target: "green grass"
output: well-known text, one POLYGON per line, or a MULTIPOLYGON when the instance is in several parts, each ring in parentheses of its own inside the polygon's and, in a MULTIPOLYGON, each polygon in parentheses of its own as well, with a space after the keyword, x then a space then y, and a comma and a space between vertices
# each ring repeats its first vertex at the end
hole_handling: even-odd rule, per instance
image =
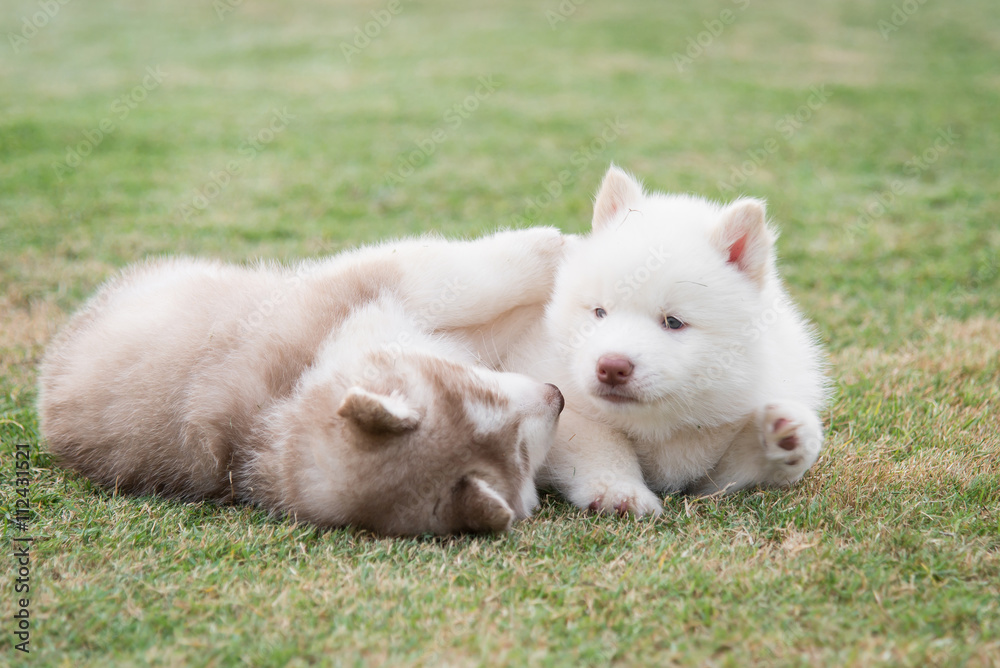
POLYGON ((997 665, 1000 660, 1000 175, 1000 14, 993 0, 924 4, 884 40, 878 22, 892 20, 893 2, 833 2, 583 3, 552 30, 546 12, 572 3, 406 3, 372 43, 346 63, 341 45, 388 3, 247 1, 219 20, 211 2, 103 2, 69 3, 15 53, 9 40, 40 5, 17 0, 2 18, 0 128, 0 416, 4 555, 12 546, 14 443, 32 445, 32 654, 15 655, 12 639, 14 561, 4 556, 2 660, 45 665, 305 665, 315 663, 733 665, 997 665), (115 497, 52 465, 38 439, 34 370, 47 340, 91 291, 115 269, 149 254, 182 253, 236 259, 322 256, 373 239, 431 230, 470 236, 507 224, 551 223, 573 233, 587 228, 592 193, 611 160, 634 171, 654 188, 732 198, 721 186, 758 155, 736 192, 764 197, 781 231, 782 266, 791 290, 828 343, 836 386, 827 451, 801 484, 789 490, 745 492, 719 501, 668 500, 658 521, 587 517, 551 497, 536 516, 502 537, 391 541, 348 529, 326 532, 271 519, 259 510, 115 497), (673 61, 725 9, 735 17, 682 72, 673 61), (294 117, 250 160, 240 146, 269 123, 276 109, 294 117), (74 169, 55 168, 105 118, 115 125, 74 169), (447 114, 490 75, 499 83, 457 127, 447 114), (115 101, 142 84, 148 66, 166 75, 123 119, 115 101), (202 210, 184 210, 232 160, 240 171, 202 210), (401 183, 386 178, 440 127, 445 135, 401 183), (955 136, 924 164, 911 163, 949 130, 955 136), (615 118, 625 128, 603 147, 596 139, 615 118), (546 202, 546 187, 563 173, 560 195, 546 202))

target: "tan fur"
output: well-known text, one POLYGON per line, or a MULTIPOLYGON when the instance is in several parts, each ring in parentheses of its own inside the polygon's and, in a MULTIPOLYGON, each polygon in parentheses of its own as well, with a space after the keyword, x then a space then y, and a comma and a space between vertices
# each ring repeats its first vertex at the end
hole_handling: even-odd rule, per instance
POLYGON ((508 338, 518 336, 522 311, 539 309, 548 295, 563 241, 553 229, 502 233, 473 243, 424 239, 388 244, 293 268, 262 265, 248 268, 190 259, 163 260, 134 266, 106 284, 50 345, 41 368, 39 409, 43 433, 57 459, 110 489, 137 494, 157 493, 180 499, 253 502, 323 525, 353 524, 389 534, 504 530, 514 518, 526 516, 535 497, 531 480, 548 449, 561 401, 557 390, 523 377, 487 371, 475 363, 482 358, 502 365, 508 338), (468 400, 502 406, 502 422, 483 435, 462 408, 468 400), (497 321, 512 323, 498 332, 482 326, 497 321))

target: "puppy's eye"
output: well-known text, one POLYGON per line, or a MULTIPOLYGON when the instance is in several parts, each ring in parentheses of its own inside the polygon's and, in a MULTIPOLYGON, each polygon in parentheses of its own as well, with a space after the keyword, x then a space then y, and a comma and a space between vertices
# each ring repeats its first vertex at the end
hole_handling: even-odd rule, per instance
POLYGON ((686 326, 684 322, 673 316, 665 316, 661 324, 665 329, 674 330, 680 330, 686 326))
POLYGON ((607 312, 602 308, 599 307, 594 310, 594 313, 595 317, 599 319, 603 319, 607 314, 607 312))

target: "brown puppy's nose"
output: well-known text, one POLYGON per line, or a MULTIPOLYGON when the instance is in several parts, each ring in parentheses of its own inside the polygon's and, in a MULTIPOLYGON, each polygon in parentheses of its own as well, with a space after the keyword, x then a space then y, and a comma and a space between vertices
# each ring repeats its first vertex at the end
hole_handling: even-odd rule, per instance
POLYGON ((614 354, 602 356, 598 361, 597 366, 597 377, 600 382, 612 386, 622 385, 627 382, 634 368, 634 366, 629 359, 621 355, 614 354))
POLYGON ((558 413, 562 412, 565 406, 565 399, 558 387, 550 383, 544 383, 549 389, 549 400, 558 403, 558 413))

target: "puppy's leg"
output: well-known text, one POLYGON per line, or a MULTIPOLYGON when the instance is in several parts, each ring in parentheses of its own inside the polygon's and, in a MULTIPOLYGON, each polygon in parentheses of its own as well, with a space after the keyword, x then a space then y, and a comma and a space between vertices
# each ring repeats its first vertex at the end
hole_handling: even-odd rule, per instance
POLYGON ((800 403, 792 401, 779 401, 765 405, 736 438, 721 460, 712 471, 689 488, 692 493, 704 495, 719 492, 730 493, 752 485, 787 486, 797 482, 817 459, 822 446, 823 438, 821 422, 815 412, 800 403))
POLYGON ((536 228, 532 229, 500 232, 488 237, 466 242, 418 241, 397 249, 402 275, 399 290, 409 309, 421 323, 431 329, 451 329, 477 326, 489 323, 515 308, 544 303, 551 293, 557 268, 563 254, 564 238, 555 228, 536 228))
POLYGON ((540 477, 542 484, 551 484, 576 506, 600 513, 632 514, 638 516, 649 514, 659 515, 662 511, 662 501, 645 484, 638 459, 631 445, 617 432, 566 409, 560 419, 557 440, 549 454, 540 477))

